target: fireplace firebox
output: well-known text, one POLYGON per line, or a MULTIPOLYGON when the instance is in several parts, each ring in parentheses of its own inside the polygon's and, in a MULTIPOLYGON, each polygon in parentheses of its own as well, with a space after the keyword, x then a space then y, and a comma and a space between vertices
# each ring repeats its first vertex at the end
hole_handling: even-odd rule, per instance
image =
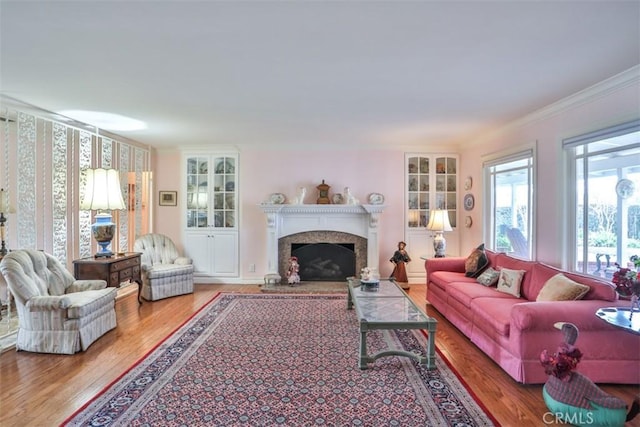
POLYGON ((344 281, 348 277, 355 275, 356 261, 355 245, 352 243, 292 243, 291 248, 291 255, 297 257, 299 266, 299 273, 301 281, 344 281))

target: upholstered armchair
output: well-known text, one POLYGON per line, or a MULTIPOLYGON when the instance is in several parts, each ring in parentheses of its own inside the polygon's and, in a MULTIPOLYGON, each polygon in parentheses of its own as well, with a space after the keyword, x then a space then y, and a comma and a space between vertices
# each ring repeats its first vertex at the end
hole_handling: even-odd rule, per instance
POLYGON ((115 299, 117 294, 116 288, 107 288, 105 280, 76 280, 63 266, 61 262, 51 255, 41 251, 31 250, 15 250, 6 255, 0 263, 0 270, 15 300, 19 321, 16 344, 16 350, 47 353, 73 354, 81 350, 85 351, 91 344, 108 331, 116 327, 115 299))
POLYGON ((141 258, 142 293, 144 299, 153 301, 174 296, 192 293, 194 288, 193 279, 193 267, 191 259, 180 255, 173 241, 165 235, 152 233, 138 237, 134 244, 134 251, 142 253, 141 258))

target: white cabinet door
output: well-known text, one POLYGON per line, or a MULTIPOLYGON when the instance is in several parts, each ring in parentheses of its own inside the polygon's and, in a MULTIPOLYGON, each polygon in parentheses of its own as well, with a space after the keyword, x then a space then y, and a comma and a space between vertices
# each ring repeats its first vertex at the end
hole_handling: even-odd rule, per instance
POLYGON ((193 261, 194 269, 194 273, 198 275, 212 275, 212 263, 213 253, 211 249, 213 242, 212 234, 205 232, 195 232, 193 233, 187 233, 185 241, 185 252, 193 261))
POLYGON ((213 263, 212 274, 216 276, 238 276, 238 238, 237 233, 227 233, 217 232, 213 234, 212 244, 213 248, 213 263))

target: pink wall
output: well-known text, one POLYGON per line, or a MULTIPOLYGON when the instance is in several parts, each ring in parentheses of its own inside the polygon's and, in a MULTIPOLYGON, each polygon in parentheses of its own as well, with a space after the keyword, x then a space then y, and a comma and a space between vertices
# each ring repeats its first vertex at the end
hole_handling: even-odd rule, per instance
MULTIPOLYGON (((242 279, 261 282, 266 270, 266 217, 258 205, 266 200, 271 193, 280 192, 293 199, 299 187, 307 188, 306 203, 315 203, 317 196, 316 188, 322 181, 331 186, 330 194, 343 192, 345 186, 349 186, 353 195, 365 204, 369 193, 376 192, 384 194, 386 208, 380 219, 380 267, 382 276, 391 274, 391 265, 388 261, 396 247, 398 241, 404 239, 403 207, 404 203, 404 151, 350 151, 304 150, 272 151, 244 149, 240 151, 239 171, 240 213, 240 275, 242 279), (249 272, 249 264, 256 264, 256 272, 249 272)), ((180 173, 182 161, 180 152, 157 152, 155 180, 156 196, 158 190, 178 190, 180 206, 182 194, 180 173)), ((182 220, 179 207, 159 207, 155 201, 154 230, 171 236, 182 248, 182 220)))

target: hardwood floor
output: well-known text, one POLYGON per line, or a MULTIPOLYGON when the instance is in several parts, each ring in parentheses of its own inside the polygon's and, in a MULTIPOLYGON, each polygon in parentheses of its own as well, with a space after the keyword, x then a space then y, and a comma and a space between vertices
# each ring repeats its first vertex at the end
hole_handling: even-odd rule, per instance
MULTIPOLYGON (((154 348, 160 341, 186 321, 194 311, 200 308, 218 292, 259 292, 258 285, 197 285, 194 294, 145 303, 139 307, 134 293, 119 299, 116 304, 118 327, 97 340, 88 350, 71 356, 9 351, 0 355, 0 426, 50 426, 59 424, 101 390, 119 377, 124 371, 154 348)), ((543 416, 547 409, 542 399, 540 385, 527 386, 516 383, 435 310, 428 305, 427 312, 438 320, 437 346, 463 378, 470 388, 503 426, 544 426, 543 416)), ((607 385, 602 389, 629 402, 640 392, 638 386, 607 385)), ((421 306, 425 306, 425 285, 412 284, 408 295, 421 306)), ((550 349, 557 343, 550 343, 550 349)))

